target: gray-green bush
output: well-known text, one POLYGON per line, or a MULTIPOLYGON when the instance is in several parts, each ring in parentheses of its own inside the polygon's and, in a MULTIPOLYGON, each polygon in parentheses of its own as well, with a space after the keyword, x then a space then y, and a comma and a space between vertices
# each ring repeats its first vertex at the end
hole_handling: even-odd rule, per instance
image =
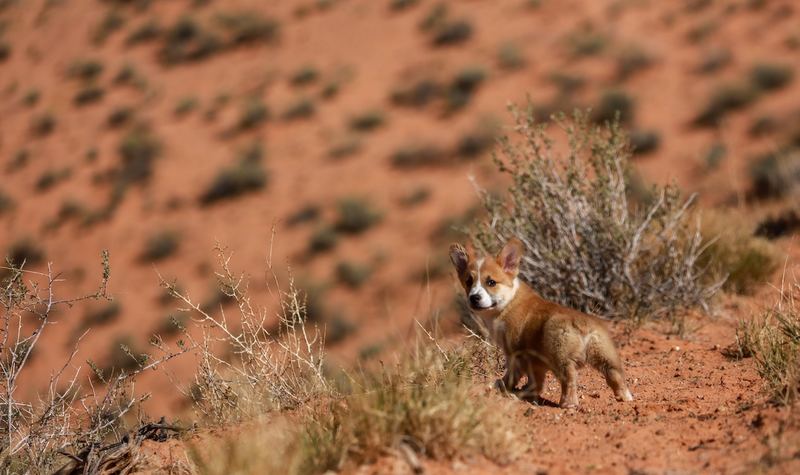
POLYGON ((593 311, 607 316, 641 321, 646 318, 673 317, 686 308, 706 305, 722 283, 709 281, 697 261, 703 252, 701 233, 691 222, 688 212, 694 198, 683 199, 675 185, 654 189, 654 200, 638 209, 629 202, 627 189, 630 149, 626 135, 617 124, 592 126, 586 114, 576 112, 571 121, 561 117, 556 121, 567 135, 568 153, 564 155, 543 126, 535 122, 532 107, 524 111, 512 107, 517 132, 523 140, 501 139, 496 163, 500 171, 508 173, 511 183, 505 197, 497 198, 486 192, 481 193, 487 216, 472 233, 481 247, 494 251, 507 237, 516 236, 525 243, 526 251, 520 275, 545 297, 584 311, 593 311))

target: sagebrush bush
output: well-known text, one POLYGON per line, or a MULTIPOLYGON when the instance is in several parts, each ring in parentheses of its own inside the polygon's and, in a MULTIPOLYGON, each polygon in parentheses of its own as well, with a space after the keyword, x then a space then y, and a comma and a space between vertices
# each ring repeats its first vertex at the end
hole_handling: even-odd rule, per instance
POLYGON ((468 67, 458 72, 453 78, 444 93, 445 107, 445 113, 451 113, 468 105, 479 86, 483 83, 486 78, 486 73, 481 67, 468 67))
POLYGON ((627 191, 630 150, 626 135, 616 124, 600 127, 591 125, 586 114, 576 112, 571 122, 562 117, 556 121, 567 135, 568 153, 563 155, 543 126, 536 123, 530 106, 525 112, 512 107, 517 132, 523 140, 516 142, 507 137, 501 139, 495 161, 500 171, 507 173, 512 182, 505 197, 497 198, 483 191, 482 198, 487 214, 473 232, 475 240, 486 250, 495 250, 498 244, 515 235, 527 245, 520 275, 545 297, 575 308, 617 318, 643 319, 677 315, 686 308, 706 305, 721 283, 708 283, 705 270, 697 263, 702 254, 702 237, 697 226, 693 226, 688 212, 694 198, 682 199, 678 189, 671 185, 655 189, 654 199, 640 208, 629 202, 627 191))
POLYGON ((385 116, 380 110, 370 110, 352 117, 349 122, 349 127, 356 131, 370 131, 375 129, 384 125, 386 121, 385 116))
POLYGON ((0 63, 1 63, 7 60, 11 55, 12 50, 11 46, 8 42, 2 41, 0 41, 0 63))
POLYGON ((313 222, 319 219, 321 212, 320 208, 318 205, 311 203, 307 203, 287 216, 285 220, 286 225, 290 227, 313 222))
POLYGON ((695 117, 692 122, 693 125, 699 127, 711 127, 717 125, 725 116, 731 112, 745 108, 754 102, 758 97, 759 93, 758 89, 747 83, 730 83, 718 86, 713 90, 707 104, 695 117))
POLYGON ((372 274, 373 269, 370 265, 356 263, 349 261, 341 261, 336 266, 335 270, 337 279, 349 287, 355 289, 360 288, 372 274))
POLYGON ((750 72, 750 80, 753 85, 758 88, 765 91, 770 91, 780 89, 788 85, 793 80, 794 72, 790 66, 780 64, 762 63, 753 66, 750 72))
POLYGON ((180 234, 170 229, 162 230, 150 235, 146 241, 140 257, 142 261, 157 261, 162 260, 172 255, 178 250, 181 240, 180 234))
MULTIPOLYGON (((800 211, 790 208, 776 215, 769 215, 759 222, 755 230, 755 236, 759 236, 771 240, 795 233, 800 229, 800 211)), ((2 207, 0 204, 0 212, 2 207)))
POLYGON ((93 44, 102 45, 107 39, 111 35, 123 27, 125 23, 125 18, 117 9, 111 9, 106 14, 98 25, 94 30, 91 37, 93 44))
POLYGON ((187 115, 192 111, 198 107, 198 99, 192 96, 188 96, 183 98, 178 101, 173 110, 174 115, 178 117, 183 117, 187 115))
POLYGON ((105 96, 105 91, 99 86, 91 84, 78 91, 73 99, 73 103, 77 106, 82 106, 97 102, 99 102, 105 96))
POLYGON ((796 194, 800 181, 800 148, 792 147, 788 147, 764 154, 751 163, 750 170, 751 186, 749 191, 750 197, 758 199, 781 198, 796 194))
POLYGON ((16 171, 23 168, 28 164, 31 154, 29 150, 25 148, 23 148, 16 151, 13 155, 6 168, 7 171, 10 172, 16 171))
POLYGON ((447 163, 449 157, 446 152, 434 144, 422 143, 411 143, 413 144, 403 146, 399 148, 391 155, 390 160, 393 167, 400 169, 412 169, 421 167, 436 166, 447 163))
POLYGON ((295 86, 304 86, 315 82, 320 78, 320 73, 318 69, 311 65, 306 65, 293 72, 289 79, 290 83, 295 86))
POLYGON ((113 83, 116 85, 120 85, 133 86, 142 89, 146 86, 146 82, 137 69, 133 64, 127 63, 122 65, 113 78, 113 83))
POLYGON ((572 56, 579 57, 596 56, 603 52, 607 47, 609 40, 607 36, 590 28, 577 30, 569 35, 567 39, 567 44, 572 56))
POLYGON ((351 156, 358 153, 362 148, 362 144, 360 139, 356 137, 346 137, 339 140, 332 145, 328 150, 327 155, 332 159, 336 160, 351 156))
POLYGON ((118 146, 118 151, 121 161, 118 180, 126 185, 148 181, 152 174, 155 161, 161 153, 162 146, 160 141, 147 126, 139 125, 128 131, 122 138, 118 146))
POLYGON ((654 61, 650 54, 638 47, 634 46, 630 46, 620 51, 616 59, 616 72, 617 80, 624 81, 631 77, 635 74, 650 67, 654 61))
POLYGON ((159 24, 155 19, 150 19, 143 22, 130 33, 125 40, 125 44, 128 46, 134 46, 134 45, 157 39, 162 33, 162 29, 159 24))
POLYGON ((128 106, 120 106, 114 108, 108 116, 106 120, 108 127, 112 128, 116 128, 124 125, 128 123, 132 120, 134 113, 134 109, 128 106))
POLYGON ((253 97, 246 101, 243 106, 235 128, 238 131, 244 131, 252 129, 260 125, 270 118, 270 113, 269 108, 258 98, 253 97))
POLYGON ((549 75, 548 80, 554 84, 558 91, 558 96, 563 97, 569 97, 581 90, 584 89, 588 82, 587 78, 581 75, 567 73, 559 70, 554 72, 549 75))
POLYGON ((41 264, 45 259, 45 251, 31 238, 21 238, 13 242, 6 251, 1 267, 9 263, 11 267, 19 268, 24 266, 27 268, 41 264))
POLYGON ((35 184, 36 191, 46 191, 67 178, 71 175, 71 170, 67 167, 62 169, 48 169, 40 175, 35 184))
POLYGON ((754 138, 757 138, 769 135, 777 131, 779 127, 779 122, 775 117, 768 115, 761 115, 756 117, 752 120, 748 129, 748 135, 754 138))
POLYGON ((34 107, 39 101, 41 97, 41 94, 39 90, 34 88, 30 88, 25 94, 22 100, 23 104, 28 107, 34 107))
POLYGON ((121 305, 116 301, 110 301, 101 306, 91 306, 84 315, 81 325, 81 330, 91 329, 97 327, 109 324, 118 319, 121 311, 121 305))
POLYGON ((278 22, 272 19, 262 17, 259 13, 252 11, 242 11, 230 13, 219 14, 216 19, 217 21, 226 32, 227 36, 227 41, 232 45, 242 45, 260 42, 269 42, 276 39, 279 31, 279 26, 278 22))
POLYGON ((493 127, 486 127, 484 126, 468 132, 461 136, 455 146, 454 152, 456 156, 467 160, 475 158, 490 150, 496 141, 496 132, 493 127))
POLYGON ((629 94, 621 90, 611 90, 603 93, 598 102, 596 108, 592 110, 592 119, 599 124, 606 122, 612 122, 616 120, 625 125, 629 125, 633 122, 635 109, 635 101, 629 94))
POLYGON ((0 217, 4 213, 11 210, 15 207, 15 201, 7 194, 0 188, 0 217))
POLYGON ((457 20, 448 20, 436 26, 432 34, 432 44, 435 46, 442 46, 462 43, 470 39, 473 33, 473 28, 470 22, 464 19, 457 20))
POLYGON ((37 136, 42 137, 49 135, 55 128, 57 123, 54 115, 50 113, 45 113, 35 117, 32 119, 30 128, 32 133, 37 136))
POLYGON ((338 217, 335 226, 338 231, 349 234, 357 234, 365 231, 377 223, 382 219, 382 215, 379 211, 375 210, 369 202, 363 199, 354 197, 349 197, 341 200, 338 204, 338 217))
POLYGON ((163 35, 163 43, 158 52, 158 58, 164 64, 169 65, 202 60, 218 52, 223 46, 223 41, 218 35, 203 27, 191 17, 181 17, 173 25, 167 28, 163 35))
POLYGON ((313 232, 309 240, 309 245, 308 249, 310 253, 319 253, 331 250, 338 244, 339 239, 339 235, 334 227, 326 226, 322 226, 313 232))
POLYGON ((67 71, 67 75, 71 78, 78 79, 84 81, 93 81, 99 78, 104 69, 104 65, 100 61, 94 60, 77 60, 70 65, 67 71))
POLYGON ((263 151, 259 143, 254 143, 249 147, 242 150, 237 164, 229 167, 223 168, 200 196, 199 200, 201 205, 209 205, 219 201, 238 197, 244 194, 255 192, 265 187, 269 180, 269 173, 264 168, 262 162, 263 151))
POLYGON ((661 138, 659 132, 656 130, 649 130, 635 129, 629 134, 629 138, 631 145, 631 150, 634 155, 643 155, 651 153, 657 150, 661 143, 661 138))
POLYGON ((505 43, 498 48, 497 57, 497 61, 500 68, 506 70, 516 70, 524 67, 527 62, 520 48, 515 43, 505 43))
POLYGON ((397 11, 404 10, 418 4, 420 0, 391 0, 389 3, 390 10, 397 11))
POLYGON ((712 49, 703 53, 703 56, 695 69, 696 74, 709 74, 714 73, 724 68, 732 62, 733 56, 729 49, 712 49))
POLYGON ((314 103, 311 99, 305 97, 301 97, 292 102, 282 114, 283 119, 288 120, 303 119, 312 117, 316 112, 316 107, 314 103))
POLYGON ((419 108, 424 107, 434 100, 439 97, 444 89, 444 86, 434 79, 428 78, 424 78, 408 84, 404 84, 392 91, 390 98, 393 103, 400 106, 415 107, 419 108))

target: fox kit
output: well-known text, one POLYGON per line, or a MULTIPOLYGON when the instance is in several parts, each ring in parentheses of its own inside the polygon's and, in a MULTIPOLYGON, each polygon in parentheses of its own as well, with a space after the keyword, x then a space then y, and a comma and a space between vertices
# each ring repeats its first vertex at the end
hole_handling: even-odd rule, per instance
POLYGON ((450 248, 450 257, 469 300, 469 306, 493 331, 494 337, 506 356, 506 374, 496 383, 500 388, 513 391, 523 375, 527 376, 527 384, 519 391, 539 399, 548 369, 554 374, 561 386, 560 407, 577 407, 577 369, 587 363, 602 374, 618 400, 631 401, 633 397, 626 384, 621 362, 603 321, 596 317, 545 300, 519 279, 518 274, 524 247, 519 239, 511 238, 497 256, 475 257, 473 249, 454 244, 450 248))

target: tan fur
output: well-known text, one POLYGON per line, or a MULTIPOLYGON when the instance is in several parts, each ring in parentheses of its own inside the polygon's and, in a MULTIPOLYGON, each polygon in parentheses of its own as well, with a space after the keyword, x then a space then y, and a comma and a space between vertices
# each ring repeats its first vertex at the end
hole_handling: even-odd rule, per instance
POLYGON ((629 401, 633 398, 626 384, 622 365, 612 340, 602 319, 545 300, 517 277, 524 246, 518 239, 512 238, 498 255, 476 259, 472 250, 468 251, 459 245, 451 245, 451 258, 459 274, 459 278, 468 295, 475 290, 475 279, 480 276, 480 284, 490 296, 494 305, 488 308, 473 308, 474 312, 485 320, 493 331, 495 340, 504 351, 507 361, 507 372, 496 384, 502 389, 514 391, 522 376, 527 376, 527 382, 520 392, 538 399, 543 388, 546 372, 551 371, 561 384, 561 407, 574 407, 578 406, 577 383, 577 370, 587 364, 601 373, 618 400, 629 401))

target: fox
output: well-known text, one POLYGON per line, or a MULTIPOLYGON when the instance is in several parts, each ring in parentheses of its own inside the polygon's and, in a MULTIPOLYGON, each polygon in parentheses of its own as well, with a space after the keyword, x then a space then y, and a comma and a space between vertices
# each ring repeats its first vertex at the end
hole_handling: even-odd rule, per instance
POLYGON ((563 408, 578 408, 578 370, 587 364, 602 374, 618 401, 633 401, 633 396, 626 383, 624 370, 616 348, 603 320, 598 317, 546 300, 520 279, 519 273, 525 245, 519 238, 510 237, 496 256, 487 255, 477 256, 471 244, 465 247, 457 243, 450 245, 449 256, 466 295, 470 309, 490 328, 492 337, 506 358, 506 373, 494 383, 498 390, 531 397, 540 402, 547 372, 551 372, 560 383, 561 393, 559 405, 563 408), (527 378, 525 386, 517 390, 523 375, 527 378))

